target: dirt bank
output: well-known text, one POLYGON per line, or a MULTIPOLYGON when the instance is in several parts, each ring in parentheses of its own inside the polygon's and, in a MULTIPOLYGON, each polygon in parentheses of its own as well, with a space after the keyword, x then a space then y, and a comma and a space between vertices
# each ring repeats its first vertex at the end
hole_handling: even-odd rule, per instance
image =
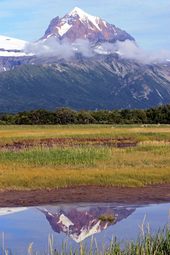
POLYGON ((20 191, 0 191, 0 207, 17 206, 29 206, 47 204, 63 203, 84 202, 110 202, 131 203, 140 204, 157 203, 170 202, 170 184, 165 184, 163 185, 157 185, 149 186, 141 188, 130 188, 110 187, 88 186, 75 187, 55 189, 51 190, 42 190, 20 191))

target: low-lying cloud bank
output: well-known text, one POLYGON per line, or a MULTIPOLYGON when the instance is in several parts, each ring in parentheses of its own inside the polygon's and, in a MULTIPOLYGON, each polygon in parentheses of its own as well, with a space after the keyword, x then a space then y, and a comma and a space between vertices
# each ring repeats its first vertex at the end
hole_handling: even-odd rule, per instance
MULTIPOLYGON (((26 45, 24 52, 28 54, 32 54, 37 56, 48 57, 56 57, 61 58, 68 59, 72 57, 77 53, 81 54, 85 57, 90 57, 94 56, 95 52, 94 48, 93 48, 88 40, 84 40, 80 39, 75 42, 76 43, 70 44, 67 40, 63 41, 58 41, 55 37, 33 43, 30 43, 26 45)), ((148 52, 137 46, 135 42, 127 40, 123 42, 118 41, 115 43, 102 43, 100 46, 100 54, 111 54, 115 53, 119 54, 121 58, 134 60, 144 64, 155 63, 163 62, 170 58, 170 51, 163 50, 156 52, 148 52)))
POLYGON ((56 40, 56 38, 48 38, 50 39, 40 41, 33 43, 28 43, 25 48, 24 51, 24 52, 28 54, 32 54, 37 56, 50 57, 56 57, 61 58, 68 59, 74 56, 76 52, 78 52, 82 54, 82 55, 86 57, 90 57, 93 55, 92 50, 90 44, 88 40, 80 40, 82 39, 77 40, 74 44, 69 43, 67 40, 61 41, 56 40))
POLYGON ((165 50, 161 50, 156 52, 150 52, 143 49, 138 46, 137 45, 135 42, 128 40, 127 40, 123 42, 117 42, 114 44, 107 43, 103 44, 104 49, 109 50, 113 53, 116 52, 123 58, 135 60, 145 64, 150 63, 159 62, 163 62, 170 58, 170 51, 165 50))

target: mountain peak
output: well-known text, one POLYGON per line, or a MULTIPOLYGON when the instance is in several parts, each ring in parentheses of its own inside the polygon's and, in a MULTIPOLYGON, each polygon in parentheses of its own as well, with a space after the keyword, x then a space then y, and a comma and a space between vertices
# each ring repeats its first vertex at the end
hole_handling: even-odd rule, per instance
POLYGON ((42 39, 47 39, 50 37, 59 38, 57 39, 61 40, 65 39, 71 42, 75 42, 78 39, 83 39, 88 40, 93 43, 104 42, 114 42, 118 40, 121 41, 130 40, 134 40, 134 38, 124 31, 111 24, 110 24, 101 18, 97 16, 93 16, 87 13, 78 7, 76 7, 62 18, 57 17, 52 20, 42 39))
POLYGON ((99 17, 95 16, 93 16, 85 12, 81 9, 79 7, 75 7, 68 15, 69 16, 74 16, 72 17, 79 16, 80 21, 84 22, 87 21, 85 22, 90 21, 95 27, 96 29, 97 27, 97 30, 101 31, 101 27, 100 29, 99 24, 102 21, 99 17))
POLYGON ((77 14, 78 15, 85 16, 89 15, 88 14, 78 7, 75 7, 70 13, 69 11, 69 15, 72 15, 73 16, 77 14))
POLYGON ((84 11, 78 7, 76 7, 67 15, 73 16, 77 15, 81 18, 84 19, 82 18, 87 19, 95 18, 100 19, 99 17, 95 16, 93 16, 84 11))

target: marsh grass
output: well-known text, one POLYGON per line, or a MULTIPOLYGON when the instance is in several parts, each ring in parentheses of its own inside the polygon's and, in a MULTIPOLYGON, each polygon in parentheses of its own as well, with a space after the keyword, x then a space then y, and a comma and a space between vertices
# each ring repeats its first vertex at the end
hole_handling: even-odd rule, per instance
POLYGON ((124 126, 118 125, 115 126, 111 125, 71 125, 61 126, 57 125, 45 126, 30 126, 24 125, 26 126, 0 126, 0 144, 8 143, 24 139, 33 139, 63 137, 68 137, 73 138, 71 137, 90 138, 103 138, 107 137, 112 138, 128 138, 130 137, 135 139, 138 141, 152 141, 157 140, 161 141, 170 140, 170 125, 159 125, 161 126, 151 125, 144 126, 136 125, 122 125, 124 126))
POLYGON ((79 144, 75 146, 46 148, 37 146, 36 147, 13 151, 6 150, 0 152, 0 189, 13 189, 52 188, 73 186, 80 185, 93 185, 124 186, 137 187, 152 184, 170 183, 170 126, 151 126, 147 127, 131 126, 106 126, 99 125, 89 126, 77 125, 79 126, 30 126, 0 127, 0 145, 8 140, 8 142, 19 141, 22 137, 25 141, 29 138, 34 139, 54 137, 79 137, 83 138, 104 137, 121 137, 134 138, 139 142, 137 146, 132 148, 117 148, 105 146, 94 146, 93 144, 85 145, 79 144))
POLYGON ((110 149, 102 148, 88 148, 79 146, 78 148, 52 148, 54 149, 46 148, 36 148, 29 150, 24 150, 17 152, 12 152, 8 151, 2 152, 0 154, 0 162, 4 163, 5 162, 12 162, 35 166, 57 166, 61 165, 76 166, 82 166, 86 167, 91 166, 95 166, 97 161, 106 160, 110 157, 111 157, 111 151, 108 150, 110 149))
MULTIPOLYGON (((81 242, 78 249, 74 249, 66 244, 68 243, 64 242, 60 251, 58 251, 56 246, 58 246, 54 244, 54 239, 52 235, 49 235, 48 240, 48 252, 44 251, 43 253, 34 250, 34 245, 32 242, 28 247, 27 255, 32 255, 170 255, 170 231, 167 227, 166 229, 157 233, 153 235, 148 231, 145 235, 140 236, 137 241, 133 241, 128 243, 120 243, 115 239, 111 240, 110 244, 103 243, 102 245, 97 243, 97 241, 93 238, 91 239, 91 243, 89 248, 84 245, 81 242)), ((13 253, 7 249, 2 251, 2 255, 13 255, 16 253, 13 253)), ((21 255, 26 255, 25 253, 21 255)))
POLYGON ((107 222, 114 223, 116 220, 116 216, 114 215, 109 214, 111 215, 107 215, 103 214, 105 215, 100 215, 100 217, 98 219, 102 222, 107 222))
POLYGON ((164 145, 159 146, 149 145, 141 145, 138 147, 122 149, 106 147, 98 147, 92 146, 88 147, 84 146, 67 148, 53 148, 49 149, 45 148, 36 148, 29 150, 24 150, 16 152, 5 151, 0 153, 0 188, 26 189, 33 188, 50 188, 65 187, 79 185, 93 185, 126 186, 137 187, 147 185, 147 184, 170 183, 170 145, 164 145))

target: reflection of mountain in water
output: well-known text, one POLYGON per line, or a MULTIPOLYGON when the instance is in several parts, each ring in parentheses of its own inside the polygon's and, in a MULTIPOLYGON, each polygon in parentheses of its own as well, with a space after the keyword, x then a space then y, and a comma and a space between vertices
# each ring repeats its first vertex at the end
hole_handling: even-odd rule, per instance
POLYGON ((17 213, 27 210, 27 208, 26 207, 16 208, 9 208, 5 207, 7 208, 0 208, 0 216, 5 216, 11 214, 17 213))
POLYGON ((72 206, 68 207, 51 207, 39 208, 44 213, 52 228, 54 232, 60 233, 62 232, 68 235, 75 241, 78 243, 82 241, 88 237, 93 235, 102 231, 111 225, 113 225, 129 216, 135 211, 135 207, 121 206, 101 206, 92 207, 88 206, 84 207, 76 207, 72 206), (114 220, 110 220, 111 217, 114 220))

